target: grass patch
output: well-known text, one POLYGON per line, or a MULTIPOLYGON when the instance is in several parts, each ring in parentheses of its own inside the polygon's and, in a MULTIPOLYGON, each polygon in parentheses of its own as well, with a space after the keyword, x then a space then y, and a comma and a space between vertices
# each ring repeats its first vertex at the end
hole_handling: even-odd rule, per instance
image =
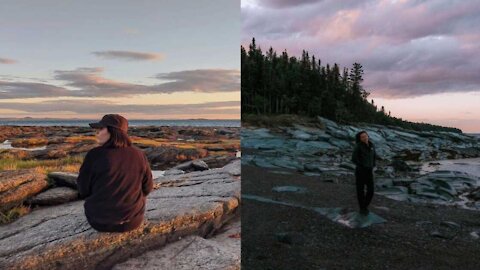
POLYGON ((297 124, 309 127, 314 127, 323 129, 324 127, 323 123, 319 119, 315 117, 310 117, 291 114, 271 115, 242 114, 242 126, 272 127, 285 126, 291 127, 295 124, 297 124))
POLYGON ((97 141, 95 137, 96 136, 72 136, 70 137, 66 137, 64 140, 64 142, 69 143, 89 142, 91 142, 96 143, 97 141))
POLYGON ((41 172, 46 174, 52 171, 61 171, 78 172, 79 169, 84 158, 82 155, 76 155, 74 156, 70 156, 59 159, 49 160, 37 160, 33 159, 29 160, 25 160, 10 158, 4 158, 0 159, 0 170, 11 170, 26 169, 35 168, 41 172))
POLYGON ((156 140, 152 139, 139 137, 133 136, 129 137, 131 138, 133 143, 136 144, 148 145, 154 147, 160 146, 163 144, 165 144, 165 142, 160 142, 156 140))
POLYGON ((20 217, 30 213, 31 209, 29 206, 21 205, 18 206, 13 208, 12 209, 1 212, 0 213, 0 224, 5 224, 10 223, 14 221, 20 217))

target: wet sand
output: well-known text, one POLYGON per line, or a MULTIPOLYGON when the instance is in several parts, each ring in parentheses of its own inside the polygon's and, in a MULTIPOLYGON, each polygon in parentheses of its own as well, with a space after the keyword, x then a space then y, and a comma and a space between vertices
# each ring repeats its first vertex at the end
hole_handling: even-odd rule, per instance
MULTIPOLYGON (((313 211, 296 207, 267 203, 249 199, 242 199, 242 269, 479 269, 480 261, 478 257, 480 249, 480 240, 471 235, 475 231, 480 232, 480 211, 460 209, 438 205, 417 204, 395 201, 376 194, 370 207, 371 211, 386 219, 387 223, 374 225, 361 229, 352 229, 332 221, 313 211)), ((256 195, 279 201, 290 202, 311 207, 348 207, 351 211, 358 210, 353 176, 306 176, 292 171, 282 170, 288 174, 273 173, 268 169, 246 165, 242 165, 242 194, 256 195), (283 193, 271 192, 274 186, 287 186, 307 187, 307 193, 283 193)))

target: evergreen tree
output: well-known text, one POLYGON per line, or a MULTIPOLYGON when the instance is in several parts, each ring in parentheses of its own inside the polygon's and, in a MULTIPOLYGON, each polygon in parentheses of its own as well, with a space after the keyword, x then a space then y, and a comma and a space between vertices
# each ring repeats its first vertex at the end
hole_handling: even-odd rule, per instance
POLYGON ((379 111, 373 99, 369 103, 368 99, 369 93, 362 86, 364 73, 362 65, 354 62, 351 69, 343 68, 342 74, 339 67, 335 62, 333 66, 327 63, 324 67, 321 60, 303 50, 300 59, 289 55, 285 49, 279 56, 271 46, 264 54, 253 38, 247 50, 241 45, 241 92, 242 114, 295 114, 313 116, 319 115, 341 123, 363 122, 390 125, 394 125, 416 130, 429 130, 462 132, 458 129, 444 127, 423 123, 416 123, 405 121, 400 118, 392 117, 390 111, 386 115, 384 105, 379 111))

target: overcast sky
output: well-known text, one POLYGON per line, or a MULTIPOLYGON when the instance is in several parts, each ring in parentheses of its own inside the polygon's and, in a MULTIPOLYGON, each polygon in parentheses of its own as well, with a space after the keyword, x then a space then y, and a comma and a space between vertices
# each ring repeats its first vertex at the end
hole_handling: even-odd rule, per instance
POLYGON ((242 21, 242 44, 247 47, 253 37, 263 50, 268 49, 271 45, 278 53, 286 49, 290 55, 300 56, 303 49, 307 50, 325 63, 337 63, 342 67, 351 67, 352 63, 359 62, 363 65, 365 72, 364 86, 378 105, 382 105, 394 115, 412 121, 418 121, 460 128, 465 132, 480 132, 480 1, 446 0, 421 1, 417 0, 373 0, 369 1, 351 0, 243 0, 241 5, 242 21))
POLYGON ((107 113, 119 113, 133 119, 181 119, 185 118, 240 119, 240 63, 239 50, 241 25, 239 0, 200 0, 192 1, 156 0, 142 1, 110 0, 94 1, 90 0, 76 1, 45 0, 41 1, 0 1, 0 117, 55 117, 98 118, 107 113))

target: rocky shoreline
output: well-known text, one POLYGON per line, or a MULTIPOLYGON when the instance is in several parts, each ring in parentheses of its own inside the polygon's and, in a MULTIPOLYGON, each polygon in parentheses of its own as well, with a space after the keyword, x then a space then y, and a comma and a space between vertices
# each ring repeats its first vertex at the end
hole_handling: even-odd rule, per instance
POLYGON ((10 162, 15 167, 0 171, 0 201, 3 223, 0 227, 0 269, 113 269, 126 269, 131 265, 142 264, 145 269, 153 269, 160 264, 170 269, 190 269, 203 260, 208 267, 222 269, 240 269, 240 160, 238 156, 240 148, 239 128, 218 127, 132 127, 128 133, 136 146, 145 151, 154 173, 155 188, 148 197, 145 220, 141 227, 129 233, 100 233, 91 228, 85 219, 82 200, 78 200, 76 181, 78 170, 84 155, 96 145, 92 129, 80 127, 33 127, 3 126, 0 130, 0 137, 4 142, 0 151, 2 162, 10 162), (196 254, 191 250, 196 247, 215 248, 219 254, 196 254), (156 253, 173 255, 162 259, 149 255, 156 253), (67 159, 69 165, 63 166, 55 162, 67 159), (189 244, 193 239, 196 244, 189 244))
POLYGON ((477 255, 480 244, 480 202, 477 196, 480 184, 478 175, 455 169, 435 169, 444 161, 464 159, 458 162, 462 166, 479 166, 475 161, 480 155, 479 138, 463 134, 444 132, 419 132, 384 126, 363 124, 341 125, 320 117, 314 125, 297 125, 272 127, 242 126, 242 222, 244 228, 242 251, 242 266, 251 269, 364 269, 474 269, 478 267, 477 255), (375 144, 380 157, 375 170, 375 194, 368 217, 359 216, 355 189, 354 166, 350 160, 354 144, 354 135, 361 130, 366 130, 375 144))
POLYGON ((419 202, 427 202, 443 204, 448 203, 454 204, 460 200, 468 198, 464 206, 480 209, 479 193, 480 179, 478 175, 474 175, 463 172, 449 171, 437 171, 426 173, 420 171, 425 164, 435 165, 440 160, 465 159, 480 157, 480 138, 459 133, 447 132, 412 131, 396 127, 364 124, 350 125, 341 125, 327 119, 319 117, 318 128, 293 124, 293 127, 283 126, 271 128, 257 127, 243 127, 242 132, 242 163, 272 169, 288 169, 296 171, 308 176, 317 176, 327 174, 339 176, 353 176, 355 165, 350 161, 356 133, 361 130, 367 131, 370 136, 370 140, 375 144, 380 158, 375 169, 377 192, 390 198, 402 201, 419 202))
MULTIPOLYGON (((240 148, 240 127, 219 127, 157 126, 145 126, 129 128, 129 134, 135 145, 145 151, 153 169, 165 170, 186 161, 203 158, 208 162, 217 163, 219 156, 234 156, 240 148)), ((0 142, 4 142, 0 147, 0 158, 12 158, 24 160, 48 160, 64 158, 84 154, 97 145, 94 132, 90 127, 52 126, 0 126, 0 142)))
MULTIPOLYGON (((9 224, 0 226, 0 269, 109 269, 132 258, 138 257, 148 251, 156 250, 189 235, 207 238, 212 236, 231 220, 239 219, 240 189, 240 160, 236 159, 224 167, 186 173, 173 173, 155 179, 154 189, 147 199, 147 206, 145 220, 141 227, 133 231, 125 233, 102 233, 95 231, 87 222, 83 211, 83 201, 75 201, 37 209, 9 224)), ((239 244, 235 244, 230 250, 229 260, 231 269, 239 269, 239 244)), ((55 173, 55 179, 64 179, 56 183, 60 185, 71 181, 73 174, 55 173)), ((215 261, 222 265, 227 258, 223 256, 215 261)), ((178 261, 170 260, 171 264, 182 264, 178 261)), ((237 236, 236 241, 240 241, 237 236)))

